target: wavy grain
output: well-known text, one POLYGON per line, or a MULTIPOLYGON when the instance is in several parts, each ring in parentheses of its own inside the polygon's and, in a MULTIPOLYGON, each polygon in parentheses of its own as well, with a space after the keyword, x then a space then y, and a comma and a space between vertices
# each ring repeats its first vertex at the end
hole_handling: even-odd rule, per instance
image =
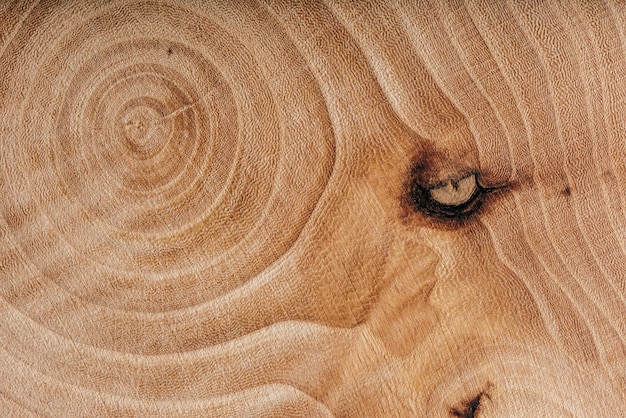
POLYGON ((0 411, 6 416, 607 416, 626 415, 626 210, 624 127, 626 9, 618 2, 384 2, 200 1, 139 0, 42 2, 17 0, 0 4, 0 305, 0 411), (417 178, 424 187, 452 183, 468 173, 476 177, 480 199, 454 220, 455 205, 446 206, 447 220, 421 207, 408 185, 417 178))

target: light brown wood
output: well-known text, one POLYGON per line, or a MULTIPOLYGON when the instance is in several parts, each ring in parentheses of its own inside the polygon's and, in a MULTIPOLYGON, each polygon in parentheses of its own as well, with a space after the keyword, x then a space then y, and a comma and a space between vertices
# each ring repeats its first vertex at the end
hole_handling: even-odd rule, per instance
POLYGON ((626 417, 626 4, 617 1, 519 2, 508 1, 352 2, 122 0, 8 1, 0 2, 0 411, 2 416, 361 417, 626 417))

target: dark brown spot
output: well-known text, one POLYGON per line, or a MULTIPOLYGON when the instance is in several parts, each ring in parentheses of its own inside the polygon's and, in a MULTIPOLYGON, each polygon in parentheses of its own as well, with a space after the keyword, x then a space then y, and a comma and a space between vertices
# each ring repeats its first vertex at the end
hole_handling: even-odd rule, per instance
POLYGON ((450 408, 450 415, 455 417, 464 418, 475 418, 478 410, 480 406, 482 398, 487 395, 484 393, 480 393, 470 400, 462 403, 461 407, 457 408, 450 408))
POLYGON ((171 47, 167 49, 167 55, 170 56, 173 54, 173 50, 171 47))
POLYGON ((567 197, 571 196, 572 192, 570 187, 568 186, 566 186, 561 192, 562 195, 566 197, 567 197))

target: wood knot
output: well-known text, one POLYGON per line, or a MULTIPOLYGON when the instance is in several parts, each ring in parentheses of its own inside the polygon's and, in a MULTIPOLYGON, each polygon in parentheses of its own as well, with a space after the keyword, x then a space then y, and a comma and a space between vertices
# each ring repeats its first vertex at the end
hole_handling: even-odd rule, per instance
POLYGON ((426 221, 442 226, 458 227, 479 210, 489 190, 480 183, 480 172, 463 161, 453 160, 438 152, 430 150, 419 154, 412 162, 405 188, 404 202, 411 211, 423 214, 426 221))
POLYGON ((459 178, 449 178, 438 184, 428 187, 414 180, 410 187, 410 196, 415 208, 425 214, 434 217, 462 220, 468 217, 478 210, 485 196, 485 191, 477 180, 476 173, 468 173, 459 178))
POLYGON ((481 405, 484 401, 484 399, 491 399, 486 391, 482 391, 472 398, 462 402, 460 406, 450 408, 449 412, 451 417, 466 418, 476 418, 481 405))

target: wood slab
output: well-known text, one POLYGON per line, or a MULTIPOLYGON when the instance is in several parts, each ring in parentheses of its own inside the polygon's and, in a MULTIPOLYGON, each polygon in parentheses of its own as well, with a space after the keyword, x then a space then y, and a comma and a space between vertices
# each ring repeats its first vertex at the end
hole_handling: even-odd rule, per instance
POLYGON ((626 417, 626 4, 622 1, 377 1, 91 0, 0 1, 0 417, 626 417))

